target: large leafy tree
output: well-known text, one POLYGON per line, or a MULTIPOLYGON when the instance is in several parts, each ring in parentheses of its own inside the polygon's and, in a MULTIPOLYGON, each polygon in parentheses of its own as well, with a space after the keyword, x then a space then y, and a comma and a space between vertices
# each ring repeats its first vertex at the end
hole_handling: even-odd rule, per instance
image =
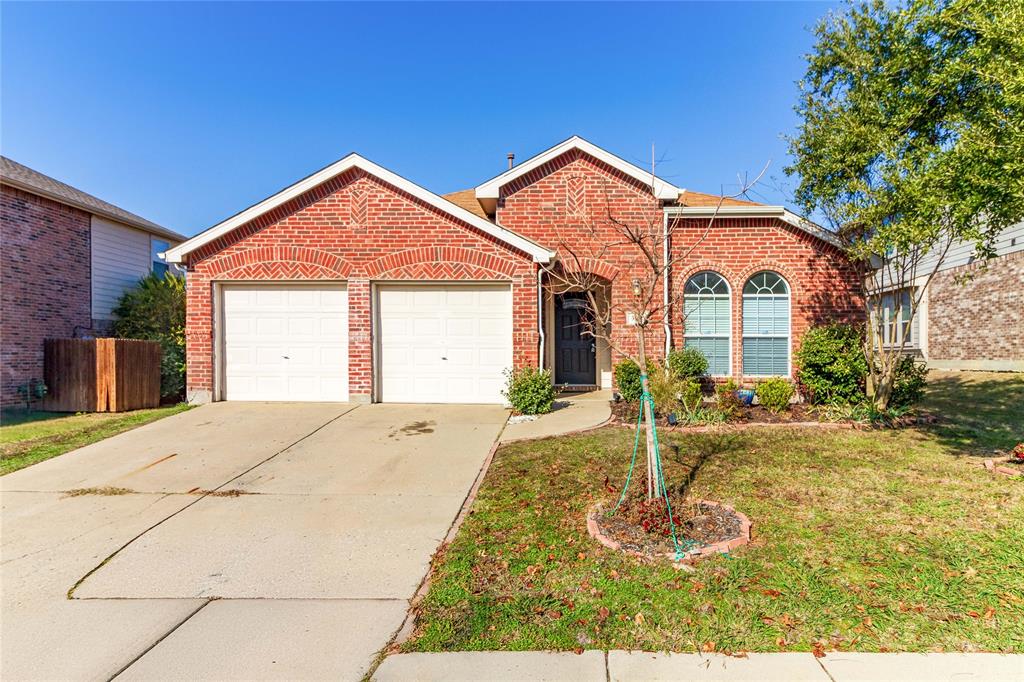
POLYGON ((815 28, 816 44, 809 56, 796 110, 803 120, 789 148, 796 161, 786 171, 799 177, 796 199, 807 212, 825 216, 834 226, 854 260, 864 267, 864 296, 869 334, 864 346, 870 370, 868 392, 877 407, 886 408, 905 340, 895 347, 884 342, 878 330, 880 291, 910 291, 909 320, 916 314, 924 286, 937 271, 952 243, 972 243, 977 257, 991 257, 995 236, 1024 216, 1024 3, 1001 0, 907 0, 901 3, 872 0, 825 17, 815 28))

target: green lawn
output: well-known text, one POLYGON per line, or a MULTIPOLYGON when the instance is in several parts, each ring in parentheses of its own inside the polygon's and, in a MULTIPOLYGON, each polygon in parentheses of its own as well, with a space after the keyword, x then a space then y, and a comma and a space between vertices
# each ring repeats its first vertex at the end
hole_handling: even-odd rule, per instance
POLYGON ((584 514, 593 503, 609 497, 603 481, 619 485, 626 475, 632 432, 614 426, 584 435, 508 445, 498 451, 473 508, 451 546, 436 561, 431 586, 420 612, 415 637, 404 645, 410 651, 510 649, 606 649, 756 651, 831 649, 874 651, 984 650, 1024 652, 1024 481, 992 475, 968 455, 1011 447, 1024 427, 1020 379, 997 376, 934 380, 927 407, 941 409, 946 421, 923 430, 861 431, 762 430, 717 434, 666 434, 667 478, 673 486, 700 462, 690 493, 735 505, 753 520, 755 541, 731 555, 701 561, 692 575, 663 564, 645 564, 599 546, 585 533, 584 514))
POLYGON ((4 411, 0 418, 0 475, 9 473, 125 431, 189 409, 185 403, 171 406, 120 413, 85 413, 75 414, 17 410, 4 411))

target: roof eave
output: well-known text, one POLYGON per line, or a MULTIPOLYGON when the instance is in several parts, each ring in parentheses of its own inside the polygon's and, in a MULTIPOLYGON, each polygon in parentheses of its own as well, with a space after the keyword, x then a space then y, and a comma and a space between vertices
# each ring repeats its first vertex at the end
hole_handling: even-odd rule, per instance
POLYGON ((188 237, 169 229, 153 224, 138 221, 73 200, 66 197, 5 176, 0 179, 0 184, 4 184, 25 192, 37 195, 56 202, 73 207, 93 215, 100 216, 107 219, 133 228, 180 242, 186 241, 188 237))
POLYGON ((814 236, 838 248, 842 248, 842 243, 835 234, 811 221, 790 211, 783 206, 755 205, 757 206, 713 206, 669 207, 665 208, 666 214, 687 217, 770 217, 777 218, 814 236))
POLYGON ((654 194, 660 200, 675 200, 682 190, 651 174, 578 136, 574 136, 538 154, 480 185, 476 189, 476 198, 483 203, 499 199, 501 188, 522 175, 560 156, 573 149, 578 149, 639 181, 651 186, 654 194))
POLYGON ((355 153, 351 153, 338 161, 297 182, 281 191, 227 219, 166 252, 168 263, 185 263, 188 254, 262 215, 348 170, 358 168, 491 236, 531 256, 535 262, 547 263, 554 257, 554 253, 515 233, 484 219, 440 196, 374 163, 355 153))

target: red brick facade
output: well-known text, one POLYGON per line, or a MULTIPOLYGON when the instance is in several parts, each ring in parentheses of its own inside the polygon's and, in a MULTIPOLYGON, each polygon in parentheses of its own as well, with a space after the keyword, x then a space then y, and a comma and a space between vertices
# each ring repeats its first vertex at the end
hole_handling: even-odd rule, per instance
MULTIPOLYGON (((731 292, 732 310, 732 364, 734 376, 742 377, 742 334, 743 330, 742 293, 745 283, 752 275, 765 270, 779 273, 789 283, 791 315, 790 358, 796 352, 803 334, 812 326, 833 321, 856 321, 863 311, 856 294, 857 274, 838 248, 778 219, 770 218, 717 218, 708 232, 708 219, 682 221, 675 226, 674 236, 676 252, 689 253, 687 267, 681 269, 674 281, 681 288, 690 276, 704 270, 715 271, 727 280, 731 292)), ((673 328, 674 345, 681 345, 685 330, 681 310, 674 319, 673 328)))
POLYGON ((18 404, 17 387, 34 378, 43 380, 43 339, 50 337, 71 337, 76 326, 88 329, 91 325, 90 216, 84 211, 3 185, 0 191, 0 248, 4 254, 0 261, 0 337, 3 341, 0 345, 0 405, 18 404))
MULTIPOLYGON (((353 399, 368 399, 373 392, 372 281, 508 281, 513 286, 513 355, 516 366, 538 364, 539 348, 536 265, 527 254, 359 169, 343 173, 189 254, 188 297, 188 374, 190 399, 203 400, 214 397, 214 282, 236 280, 347 280, 349 303, 349 391, 353 399)), ((774 218, 719 218, 710 233, 691 251, 685 272, 674 273, 672 287, 680 286, 691 273, 701 269, 715 270, 727 278, 734 293, 734 369, 739 375, 742 320, 741 290, 746 277, 764 268, 780 272, 792 288, 792 342, 794 349, 807 328, 815 323, 857 314, 859 307, 850 296, 856 276, 838 250, 806 232, 774 218)), ((495 220, 501 226, 567 256, 562 245, 571 244, 578 255, 597 252, 596 244, 610 241, 601 224, 610 215, 621 222, 661 227, 665 207, 653 199, 648 185, 576 149, 554 159, 504 186, 497 204, 495 220)), ((639 255, 625 244, 584 262, 583 267, 611 281, 612 301, 628 296, 639 255)), ((694 220, 680 226, 673 249, 688 249, 707 222, 694 220)), ((635 348, 635 339, 621 309, 611 323, 620 348, 635 348)), ((650 334, 650 348, 657 356, 665 344, 660 326, 650 334)), ((677 311, 671 332, 676 346, 683 341, 682 313, 677 311)))
MULTIPOLYGON (((773 270, 784 276, 791 286, 791 353, 795 351, 804 332, 815 324, 838 319, 854 319, 862 310, 852 292, 856 290, 856 274, 838 248, 776 218, 717 218, 708 232, 708 219, 672 219, 674 257, 684 259, 672 279, 673 297, 692 274, 707 269, 726 277, 732 291, 733 361, 734 375, 742 376, 742 288, 748 277, 762 270, 773 270)), ((596 245, 615 243, 616 237, 607 223, 608 216, 621 223, 639 226, 660 226, 664 209, 653 201, 649 187, 579 152, 563 155, 504 188, 496 216, 503 226, 555 249, 561 243, 570 244, 574 254, 604 252, 596 245)), ((605 260, 592 259, 592 271, 612 280, 612 301, 629 297, 632 276, 642 277, 651 271, 638 262, 636 247, 621 245, 609 249, 605 260)), ((625 323, 625 310, 614 310, 612 324, 617 346, 631 352, 636 347, 635 337, 625 323)), ((673 346, 681 346, 684 330, 682 309, 676 305, 671 326, 673 346)), ((665 344, 661 326, 651 329, 650 348, 658 355, 665 344)))
POLYGON ((371 281, 507 281, 512 285, 514 318, 513 361, 518 365, 537 363, 535 266, 530 258, 480 231, 359 170, 352 169, 193 253, 188 275, 187 349, 189 394, 192 399, 206 399, 214 389, 213 282, 239 280, 303 281, 322 280, 347 280, 349 313, 349 391, 353 399, 368 399, 372 391, 372 348, 371 281))
MULTIPOLYGON (((577 259, 596 274, 611 280, 612 323, 615 345, 629 352, 635 351, 637 344, 635 336, 626 324, 626 309, 613 303, 631 297, 632 274, 642 277, 647 273, 637 261, 639 255, 634 246, 616 244, 622 238, 609 223, 609 219, 647 229, 659 229, 663 221, 663 208, 653 198, 648 186, 578 151, 573 151, 557 158, 504 187, 497 208, 497 221, 505 227, 559 252, 560 260, 574 266, 577 259)), ((664 348, 663 328, 653 327, 648 336, 651 349, 664 348)))

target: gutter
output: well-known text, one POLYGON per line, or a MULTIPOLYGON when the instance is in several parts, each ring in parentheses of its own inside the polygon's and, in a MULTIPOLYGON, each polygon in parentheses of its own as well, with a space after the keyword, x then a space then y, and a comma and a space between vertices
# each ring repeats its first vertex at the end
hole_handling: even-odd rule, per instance
POLYGON ((668 268, 670 248, 668 241, 669 230, 668 229, 668 213, 664 212, 663 219, 663 262, 665 265, 663 287, 663 306, 664 314, 663 321, 665 340, 665 358, 667 358, 672 346, 671 319, 669 312, 669 303, 670 299, 669 286, 672 274, 668 268))
POLYGON ((543 276, 544 268, 542 264, 538 262, 537 267, 537 295, 538 313, 537 317, 539 337, 538 369, 543 370, 545 363, 545 336, 543 320, 544 316, 543 303, 543 276))

